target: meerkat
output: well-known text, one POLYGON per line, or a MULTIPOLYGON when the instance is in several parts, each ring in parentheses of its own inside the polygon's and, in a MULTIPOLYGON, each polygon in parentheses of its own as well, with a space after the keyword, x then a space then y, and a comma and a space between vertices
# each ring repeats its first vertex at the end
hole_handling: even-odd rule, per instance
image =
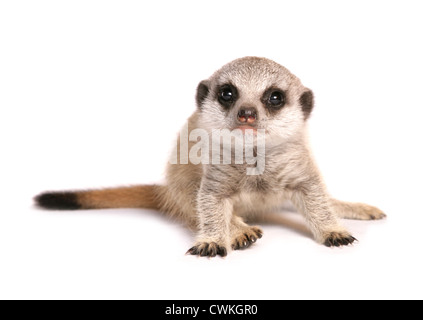
MULTIPOLYGON (((162 185, 152 185, 81 191, 46 192, 34 197, 40 207, 51 209, 151 208, 178 219, 197 232, 195 243, 186 254, 210 257, 226 256, 229 251, 247 248, 262 237, 263 231, 259 226, 251 226, 246 223, 247 219, 264 215, 278 207, 285 201, 290 201, 304 217, 308 227, 317 242, 329 247, 350 245, 356 240, 340 223, 339 218, 370 220, 384 218, 385 214, 376 207, 361 203, 344 202, 333 198, 329 195, 319 171, 312 157, 307 140, 307 121, 313 109, 314 100, 312 91, 304 86, 299 79, 284 67, 269 59, 256 57, 245 57, 233 61, 223 66, 208 79, 200 82, 196 92, 196 109, 187 122, 188 135, 198 128, 212 135, 217 130, 240 130, 242 135, 252 131, 254 139, 258 140, 258 131, 264 132, 265 151, 261 155, 264 159, 265 166, 259 174, 245 174, 251 163, 216 163, 209 161, 194 163, 189 159, 168 165, 166 173, 166 183, 162 185)), ((181 157, 182 148, 177 146, 174 153, 177 159, 181 157)), ((191 151, 197 141, 188 141, 187 151, 191 151)), ((257 154, 257 145, 252 150, 257 154)))

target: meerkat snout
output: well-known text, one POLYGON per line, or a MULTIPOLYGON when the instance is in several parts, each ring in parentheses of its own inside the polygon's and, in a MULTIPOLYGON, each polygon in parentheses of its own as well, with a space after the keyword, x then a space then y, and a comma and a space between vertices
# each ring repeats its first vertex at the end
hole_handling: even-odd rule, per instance
POLYGON ((252 107, 241 107, 239 111, 238 110, 237 118, 239 123, 245 125, 245 124, 250 125, 254 124, 257 119, 257 112, 256 108, 252 107))

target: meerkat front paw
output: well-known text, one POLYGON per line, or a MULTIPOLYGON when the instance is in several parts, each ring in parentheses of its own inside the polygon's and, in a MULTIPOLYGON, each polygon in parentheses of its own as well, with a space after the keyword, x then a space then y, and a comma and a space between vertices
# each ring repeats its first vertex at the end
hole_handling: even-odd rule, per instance
POLYGON ((227 255, 227 249, 223 246, 220 245, 215 242, 200 242, 198 243, 188 250, 186 254, 197 255, 204 257, 214 257, 217 255, 223 257, 227 255))
POLYGON ((232 244, 232 249, 235 250, 244 249, 248 247, 254 243, 263 236, 263 231, 258 227, 253 226, 249 226, 242 229, 237 233, 233 239, 232 244))
POLYGON ((335 231, 333 232, 329 232, 326 236, 323 243, 325 246, 330 247, 336 246, 337 247, 342 246, 346 246, 353 243, 353 242, 358 240, 355 238, 347 232, 343 231, 344 232, 335 231))

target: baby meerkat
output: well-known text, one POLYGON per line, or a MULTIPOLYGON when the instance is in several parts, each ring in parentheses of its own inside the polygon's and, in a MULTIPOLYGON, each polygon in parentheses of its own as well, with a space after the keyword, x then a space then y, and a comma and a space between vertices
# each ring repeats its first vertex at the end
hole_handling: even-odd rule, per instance
POLYGON ((316 241, 327 246, 338 246, 349 245, 356 240, 339 222, 338 218, 344 218, 368 220, 385 218, 385 214, 377 208, 366 204, 339 201, 329 195, 319 172, 310 154, 306 136, 306 122, 313 108, 313 94, 311 90, 303 86, 299 79, 282 66, 266 58, 246 57, 230 62, 214 73, 210 78, 199 83, 196 95, 197 108, 178 137, 178 145, 167 168, 165 185, 151 185, 84 191, 48 192, 38 195, 35 200, 39 206, 52 209, 148 208, 154 208, 172 217, 178 218, 197 231, 197 237, 194 246, 188 250, 188 254, 212 257, 217 255, 225 256, 230 249, 236 250, 248 247, 262 237, 263 231, 257 226, 250 226, 243 219, 264 215, 279 206, 288 199, 304 217, 316 241), (235 149, 240 145, 245 147, 240 157, 236 158, 235 149), (222 132, 230 133, 226 145, 221 142, 222 132), (226 153, 227 157, 223 161, 220 152, 226 153), (246 159, 248 150, 251 154, 250 159, 246 159), (251 142, 248 149, 247 140, 251 142))

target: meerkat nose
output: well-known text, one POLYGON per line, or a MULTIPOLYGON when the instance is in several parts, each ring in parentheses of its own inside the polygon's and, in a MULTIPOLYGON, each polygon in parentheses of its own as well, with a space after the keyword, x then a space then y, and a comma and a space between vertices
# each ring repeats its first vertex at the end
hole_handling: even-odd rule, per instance
POLYGON ((239 111, 237 117, 238 117, 238 121, 245 124, 252 124, 256 121, 257 117, 257 112, 255 108, 251 107, 242 107, 239 111))

